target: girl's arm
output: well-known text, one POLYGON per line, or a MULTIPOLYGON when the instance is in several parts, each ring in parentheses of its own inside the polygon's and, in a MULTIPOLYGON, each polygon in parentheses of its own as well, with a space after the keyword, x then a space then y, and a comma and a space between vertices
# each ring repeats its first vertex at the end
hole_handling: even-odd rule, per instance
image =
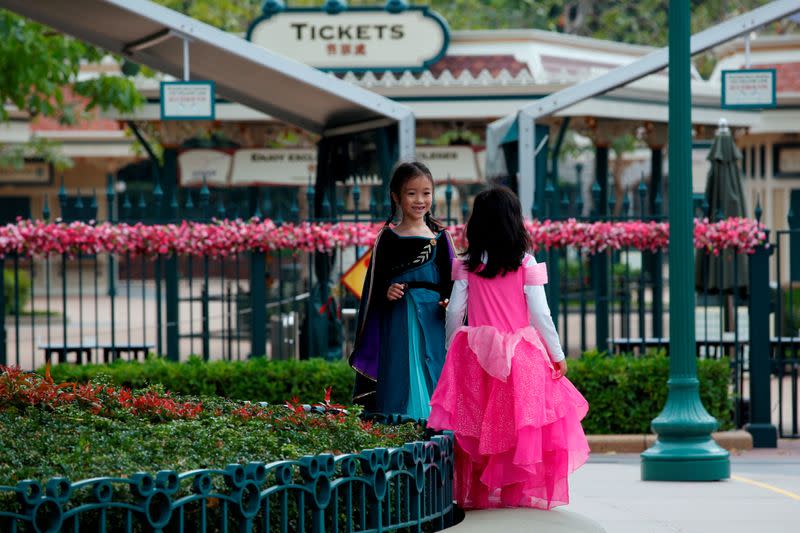
MULTIPOLYGON (((558 334, 552 319, 548 303, 546 297, 543 285, 525 285, 524 288, 531 323, 537 330, 541 336, 552 361, 556 363, 565 359, 558 334)), ((537 264, 532 255, 528 255, 525 266, 531 266, 537 264)))
POLYGON ((468 283, 465 269, 460 261, 456 259, 453 261, 452 273, 453 285, 448 305, 446 309, 445 327, 446 337, 446 348, 449 348, 454 334, 463 324, 467 309, 468 283))

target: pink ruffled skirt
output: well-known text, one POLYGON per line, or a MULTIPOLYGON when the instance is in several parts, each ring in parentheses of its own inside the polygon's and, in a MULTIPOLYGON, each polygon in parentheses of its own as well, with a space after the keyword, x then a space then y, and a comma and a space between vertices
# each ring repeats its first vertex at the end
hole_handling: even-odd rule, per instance
POLYGON ((455 335, 436 389, 431 399, 431 413, 427 424, 431 428, 452 430, 456 437, 455 491, 457 503, 463 508, 530 507, 548 509, 569 503, 568 475, 588 460, 589 447, 580 422, 588 412, 588 403, 567 378, 554 379, 554 368, 535 329, 528 327, 512 333, 503 333, 489 326, 461 328, 455 335))

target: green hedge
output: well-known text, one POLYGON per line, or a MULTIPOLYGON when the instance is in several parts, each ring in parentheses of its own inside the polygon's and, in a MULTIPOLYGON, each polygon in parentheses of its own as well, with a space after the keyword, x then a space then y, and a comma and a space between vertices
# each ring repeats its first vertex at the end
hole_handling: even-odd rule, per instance
POLYGON ((144 363, 117 361, 109 365, 54 365, 51 370, 52 378, 58 382, 87 382, 102 374, 108 375, 112 383, 133 388, 142 388, 152 384, 160 384, 172 392, 189 395, 214 395, 239 400, 280 403, 294 397, 305 403, 317 401, 328 387, 332 388, 332 401, 340 403, 350 403, 354 379, 353 372, 345 361, 330 363, 320 359, 297 361, 270 361, 260 358, 242 361, 214 361, 206 363, 194 357, 185 363, 175 363, 159 358, 150 358, 144 363))
POLYGON ((64 476, 74 480, 103 476, 124 476, 139 471, 154 472, 163 469, 189 470, 222 467, 227 464, 251 461, 269 462, 320 453, 354 453, 374 447, 395 446, 423 438, 423 429, 409 423, 395 426, 388 426, 361 421, 358 408, 342 411, 318 394, 314 405, 329 409, 324 415, 306 410, 298 404, 265 406, 209 396, 199 397, 175 395, 158 385, 137 391, 98 382, 75 388, 62 386, 41 376, 10 369, 0 373, 0 485, 9 485, 26 478, 45 479, 54 476, 64 476))
MULTIPOLYGON (((188 395, 218 395, 234 399, 281 403, 294 396, 307 403, 318 400, 324 388, 333 387, 332 400, 349 404, 354 374, 344 361, 331 363, 320 360, 298 361, 268 361, 261 359, 239 362, 204 362, 196 360, 181 364, 168 362, 162 359, 153 359, 143 363, 116 362, 110 365, 90 365, 84 366, 58 365, 51 368, 54 380, 84 382, 107 373, 113 383, 138 388, 153 384, 162 384, 169 390, 188 395)), ((605 434, 646 433, 650 431, 650 422, 661 410, 666 400, 669 361, 664 354, 650 354, 643 357, 608 356, 588 352, 582 359, 569 361, 569 378, 588 400, 591 408, 583 426, 588 434, 605 434)), ((719 422, 722 429, 732 428, 731 401, 729 396, 730 370, 728 359, 698 361, 701 397, 706 408, 719 422)))
POLYGON ((409 424, 393 427, 389 437, 370 434, 360 429, 355 416, 349 416, 335 428, 298 428, 291 430, 275 431, 270 424, 260 420, 242 421, 229 416, 205 417, 194 420, 179 420, 154 423, 134 417, 125 420, 104 418, 76 408, 63 408, 53 412, 34 407, 0 412, 0 485, 11 485, 23 479, 46 480, 54 476, 65 476, 72 480, 86 479, 98 476, 126 476, 139 471, 155 472, 162 469, 185 471, 201 468, 223 468, 226 464, 250 461, 270 462, 282 459, 293 459, 306 454, 332 453, 352 453, 373 447, 396 446, 422 438, 422 433, 409 424))
MULTIPOLYGON (((589 401, 590 411, 583 423, 586 434, 614 434, 649 433, 651 420, 662 410, 667 398, 667 382, 669 371, 669 358, 662 353, 651 353, 642 357, 617 356, 611 357, 596 353, 587 353, 579 360, 569 361, 568 377, 589 401)), ((728 358, 717 360, 697 360, 697 367, 701 398, 706 410, 720 422, 720 429, 730 429, 732 425, 732 405, 729 393, 731 374, 728 358)))

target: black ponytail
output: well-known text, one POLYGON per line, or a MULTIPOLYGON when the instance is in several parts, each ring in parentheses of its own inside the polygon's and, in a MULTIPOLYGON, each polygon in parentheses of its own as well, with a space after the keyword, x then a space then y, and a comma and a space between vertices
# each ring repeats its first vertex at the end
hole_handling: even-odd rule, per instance
POLYGON ((438 219, 429 211, 424 215, 424 220, 428 228, 435 234, 445 229, 445 225, 438 219))
POLYGON ((391 209, 389 217, 387 219, 384 224, 384 227, 388 227, 394 219, 396 215, 397 207, 396 203, 392 198, 391 203, 391 209))

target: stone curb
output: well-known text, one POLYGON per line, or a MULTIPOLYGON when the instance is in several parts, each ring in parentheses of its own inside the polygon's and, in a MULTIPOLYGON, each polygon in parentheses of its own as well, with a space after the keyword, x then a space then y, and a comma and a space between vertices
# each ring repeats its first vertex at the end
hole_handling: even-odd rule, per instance
MULTIPOLYGON (((586 435, 592 453, 642 453, 654 443, 656 436, 651 434, 634 434, 630 435, 586 435)), ((735 450, 751 450, 753 446, 752 436, 746 430, 711 433, 714 440, 723 448, 730 451, 735 450)))

